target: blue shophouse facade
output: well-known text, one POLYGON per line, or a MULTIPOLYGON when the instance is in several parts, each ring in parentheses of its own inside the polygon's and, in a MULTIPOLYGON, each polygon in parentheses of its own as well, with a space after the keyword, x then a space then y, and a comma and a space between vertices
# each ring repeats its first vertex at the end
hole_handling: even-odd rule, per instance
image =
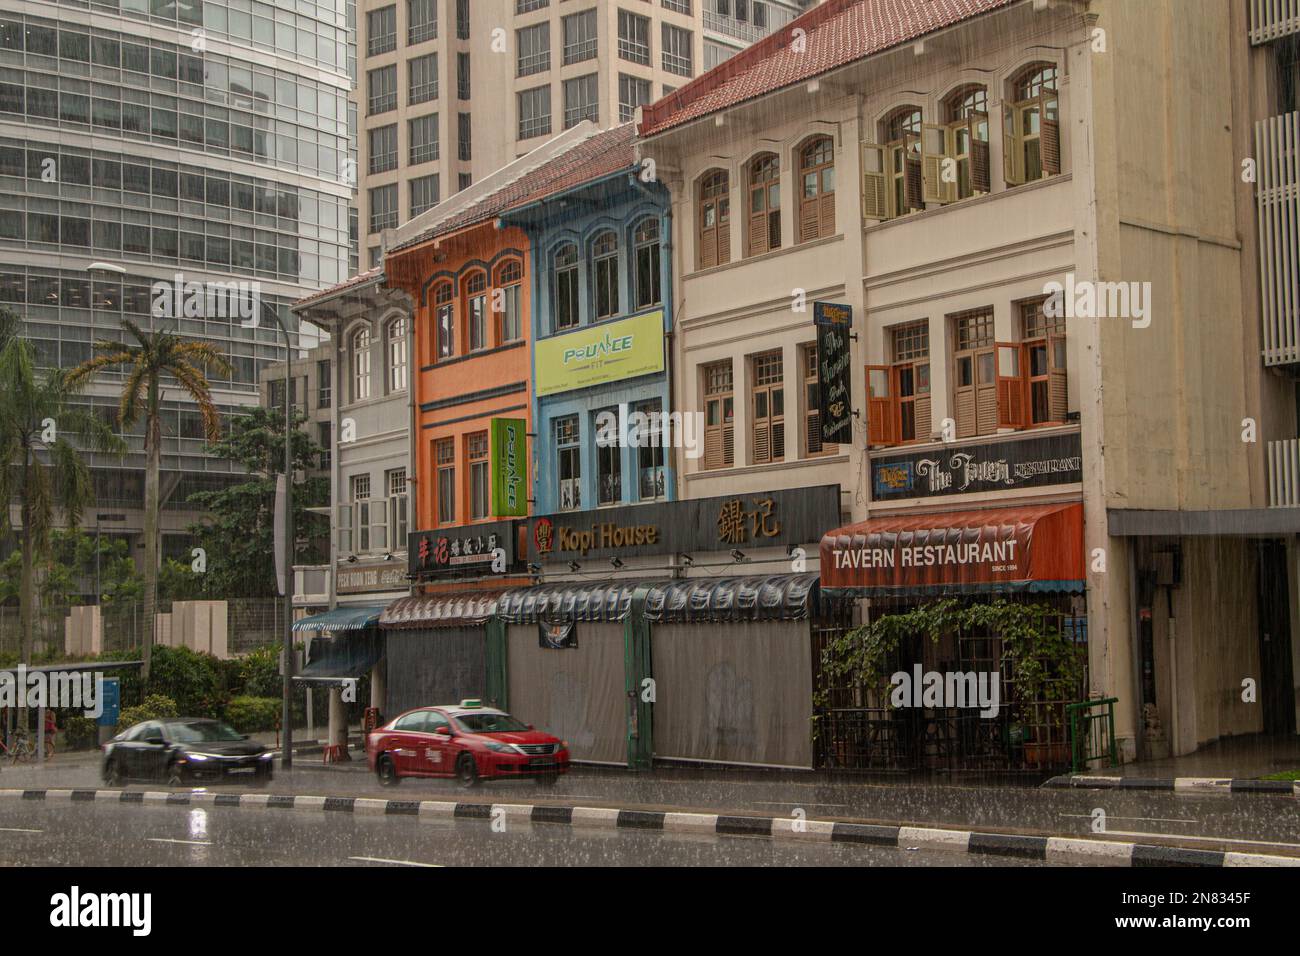
POLYGON ((503 221, 526 230, 531 244, 533 393, 531 397, 534 428, 534 515, 674 499, 673 449, 652 442, 608 442, 611 432, 600 427, 603 413, 635 422, 634 413, 670 413, 670 371, 667 338, 672 328, 670 200, 668 190, 656 182, 643 182, 629 152, 629 166, 617 173, 594 179, 505 214, 503 221), (634 349, 633 361, 603 355, 612 343, 634 349))

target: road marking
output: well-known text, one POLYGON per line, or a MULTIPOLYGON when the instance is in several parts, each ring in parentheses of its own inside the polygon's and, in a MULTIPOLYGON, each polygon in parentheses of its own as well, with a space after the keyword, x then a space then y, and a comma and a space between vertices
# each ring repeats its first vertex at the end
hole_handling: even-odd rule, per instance
POLYGON ((800 806, 810 807, 844 808, 850 806, 846 804, 835 804, 825 803, 803 802, 799 803, 788 801, 753 801, 757 805, 779 806, 802 807, 800 806))
POLYGON ((43 833, 43 829, 16 828, 4 827, 0 827, 0 832, 25 833, 43 833))
POLYGON ((200 846, 210 846, 214 844, 210 841, 199 841, 164 838, 146 838, 150 842, 155 842, 173 844, 200 846))
POLYGON ((1105 830, 1104 835, 1110 835, 1152 837, 1202 842, 1233 843, 1286 848, 1300 850, 1300 844, 1274 841, 1251 840, 1227 836, 1197 836, 1156 832, 1132 831, 1121 831, 1105 830))
MULTIPOLYGON (((1142 821, 1155 822, 1194 823, 1201 822, 1195 819, 1173 818, 1152 818, 1124 816, 1112 814, 1108 814, 1107 819, 1126 819, 1142 821)), ((1063 813, 1059 816, 1087 819, 1091 819, 1091 814, 1067 814, 1063 813)))
POLYGON ((403 866, 431 868, 442 868, 441 864, 435 864, 404 860, 371 857, 367 856, 349 856, 348 860, 403 866))

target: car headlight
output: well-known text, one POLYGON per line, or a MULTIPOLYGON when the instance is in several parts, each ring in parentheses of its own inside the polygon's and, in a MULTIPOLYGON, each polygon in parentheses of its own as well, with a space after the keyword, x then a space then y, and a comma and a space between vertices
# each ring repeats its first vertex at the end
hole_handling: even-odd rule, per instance
POLYGON ((259 760, 272 760, 274 755, 273 752, 267 752, 267 753, 260 755, 259 760))
POLYGON ((206 761, 210 759, 209 755, 194 753, 189 753, 184 755, 184 759, 199 762, 206 761))
POLYGON ((486 745, 488 749, 498 753, 506 753, 515 754, 520 752, 512 745, 496 741, 489 741, 486 745))

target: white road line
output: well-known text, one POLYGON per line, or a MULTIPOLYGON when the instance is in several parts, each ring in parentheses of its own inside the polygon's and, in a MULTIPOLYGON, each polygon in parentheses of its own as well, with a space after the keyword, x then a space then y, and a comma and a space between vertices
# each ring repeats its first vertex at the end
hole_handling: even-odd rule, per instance
POLYGON ((43 833, 43 829, 16 828, 4 827, 0 827, 0 832, 25 833, 43 833))
POLYGON ((817 803, 811 802, 774 801, 753 801, 757 805, 779 806, 800 807, 816 807, 845 808, 851 805, 843 804, 817 803))
POLYGON ((210 841, 199 841, 164 838, 146 838, 148 842, 155 842, 171 844, 175 844, 199 846, 208 846, 215 845, 210 841))
POLYGON ((1287 848, 1300 850, 1300 844, 1274 841, 1251 840, 1226 836, 1197 836, 1156 832, 1105 830, 1103 835, 1150 837, 1207 842, 1230 843, 1287 848))
POLYGON ((348 860, 403 866, 431 868, 442 868, 440 864, 433 864, 406 860, 402 860, 364 856, 349 856, 348 860))
MULTIPOLYGON (((1156 822, 1196 823, 1201 822, 1195 819, 1173 818, 1153 818, 1124 816, 1112 814, 1107 814, 1107 819, 1120 820, 1125 819, 1141 821, 1156 822)), ((1070 814, 1062 813, 1058 816, 1074 818, 1091 819, 1091 814, 1070 814)))

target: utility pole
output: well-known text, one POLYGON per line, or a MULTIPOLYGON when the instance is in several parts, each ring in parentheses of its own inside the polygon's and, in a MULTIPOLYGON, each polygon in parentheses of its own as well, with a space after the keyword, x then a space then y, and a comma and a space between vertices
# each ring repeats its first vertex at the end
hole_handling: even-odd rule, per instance
POLYGON ((292 685, 294 669, 292 620, 293 612, 293 568, 294 546, 293 506, 292 404, 290 398, 292 376, 291 363, 292 347, 289 332, 275 309, 263 305, 263 312, 270 312, 284 338, 286 350, 284 388, 285 464, 284 524, 285 534, 283 561, 284 601, 282 718, 282 769, 292 769, 292 685))

